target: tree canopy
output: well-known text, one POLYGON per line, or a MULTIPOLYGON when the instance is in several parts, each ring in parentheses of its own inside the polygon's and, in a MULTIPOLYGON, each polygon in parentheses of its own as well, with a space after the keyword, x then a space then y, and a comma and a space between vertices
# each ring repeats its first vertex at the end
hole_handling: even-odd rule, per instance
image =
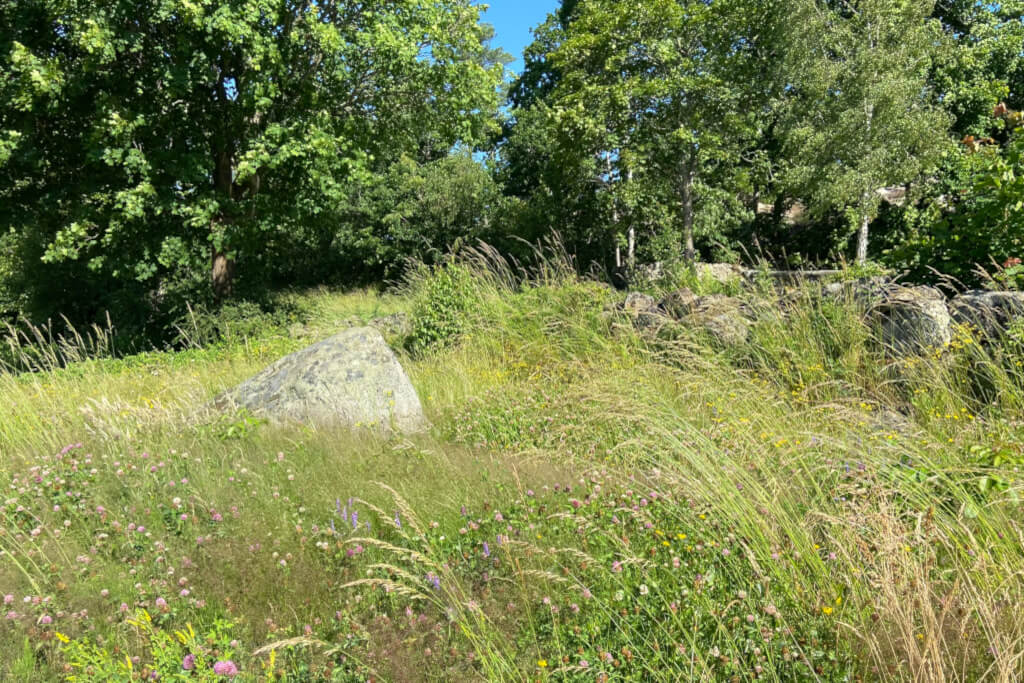
MULTIPOLYGON (((2 0, 0 8, 0 142, 0 221, 31 265, 29 279, 57 276, 38 288, 37 302, 51 299, 53 287, 76 288, 88 302, 111 285, 128 297, 158 299, 200 292, 205 279, 218 299, 230 295, 236 279, 255 269, 285 270, 273 260, 288 254, 287 245, 298 243, 311 250, 329 248, 357 195, 386 178, 389 166, 405 156, 427 162, 443 157, 456 143, 472 146, 486 139, 494 125, 502 67, 486 44, 491 32, 479 22, 479 8, 468 0, 391 2, 280 0, 166 0, 124 1, 2 0)), ((64 306, 74 297, 60 291, 64 306)))
POLYGON ((969 279, 981 262, 1016 257, 1017 138, 1005 116, 1024 107, 1024 5, 1018 0, 995 4, 936 0, 564 0, 538 27, 514 81, 504 70, 510 57, 490 44, 494 34, 475 0, 138 0, 0 0, 0 316, 40 321, 60 315, 90 322, 113 310, 119 323, 158 337, 191 304, 259 297, 276 287, 377 281, 398 276, 411 260, 430 261, 453 246, 482 239, 523 254, 522 244, 558 234, 583 267, 595 263, 624 275, 646 261, 763 258, 785 264, 876 259, 926 278, 933 268, 969 279))

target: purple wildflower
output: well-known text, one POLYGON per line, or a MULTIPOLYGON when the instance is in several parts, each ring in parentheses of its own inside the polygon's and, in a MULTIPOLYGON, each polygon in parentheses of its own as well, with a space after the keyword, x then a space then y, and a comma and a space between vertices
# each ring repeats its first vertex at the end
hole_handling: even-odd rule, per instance
POLYGON ((181 665, 183 670, 190 671, 195 668, 195 656, 190 653, 185 656, 182 661, 181 665))
POLYGON ((351 514, 351 522, 354 530, 358 528, 358 514, 356 510, 353 510, 351 514))
POLYGON ((490 555, 490 551, 488 543, 485 540, 483 543, 483 551, 484 557, 489 557, 490 555))
POLYGON ((215 674, 223 676, 233 677, 238 675, 239 671, 236 665, 230 660, 225 660, 223 661, 219 661, 214 664, 213 670, 215 674))

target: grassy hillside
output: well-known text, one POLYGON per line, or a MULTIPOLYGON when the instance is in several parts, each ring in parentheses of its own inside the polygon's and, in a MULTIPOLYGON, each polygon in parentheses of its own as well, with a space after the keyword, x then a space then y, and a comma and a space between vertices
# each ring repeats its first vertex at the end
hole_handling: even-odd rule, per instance
POLYGON ((74 363, 66 368, 0 377, 0 471, 9 484, 0 527, 0 589, 8 615, 0 624, 1 667, 10 680, 131 680, 159 672, 162 680, 215 680, 235 667, 243 680, 963 680, 1018 680, 1024 673, 1024 625, 1015 608, 1024 598, 1019 466, 1023 459, 1021 352, 1012 340, 987 349, 963 329, 950 347, 919 359, 889 360, 879 351, 853 305, 804 296, 788 317, 764 303, 749 346, 720 349, 693 330, 670 328, 645 338, 609 306, 622 295, 553 266, 524 280, 499 263, 481 260, 418 276, 396 295, 314 293, 301 298, 307 321, 301 330, 280 327, 204 349, 74 363), (344 320, 410 310, 414 327, 404 359, 434 426, 429 436, 387 439, 309 427, 274 428, 248 415, 214 415, 202 409, 208 399, 282 355, 330 334, 344 320))

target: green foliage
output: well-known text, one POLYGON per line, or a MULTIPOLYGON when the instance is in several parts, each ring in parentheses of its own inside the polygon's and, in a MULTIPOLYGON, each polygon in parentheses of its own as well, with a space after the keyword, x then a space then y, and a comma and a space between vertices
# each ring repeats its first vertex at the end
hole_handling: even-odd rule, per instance
POLYGON ((285 300, 258 303, 252 301, 236 300, 215 308, 202 306, 189 310, 187 314, 175 323, 177 334, 176 342, 182 346, 205 347, 223 342, 231 344, 287 330, 289 325, 306 322, 310 316, 310 311, 298 307, 285 300))
POLYGON ((386 174, 366 189, 349 210, 355 216, 352 230, 339 232, 331 245, 331 262, 352 268, 362 268, 376 278, 399 276, 411 259, 430 264, 457 244, 470 244, 495 237, 505 201, 499 187, 485 166, 474 160, 467 151, 459 151, 427 163, 420 163, 408 156, 403 156, 390 167, 386 174))
POLYGON ((996 275, 995 285, 1011 289, 1019 287, 1018 259, 1024 257, 1024 232, 1020 229, 1024 221, 1024 120, 1019 113, 1008 111, 1002 116, 1006 128, 1000 135, 1004 141, 992 139, 981 141, 968 137, 963 149, 956 154, 960 168, 957 184, 947 187, 945 211, 929 211, 922 216, 920 222, 904 235, 903 241, 891 248, 887 259, 901 267, 908 267, 916 277, 927 278, 931 269, 970 285, 991 284, 989 273, 996 275))
POLYGON ((54 0, 0 1, 0 180, 0 230, 13 232, 21 271, 13 275, 14 291, 29 298, 20 308, 36 323, 62 312, 75 322, 96 320, 106 308, 114 311, 120 325, 159 335, 191 305, 224 298, 234 290, 248 295, 282 279, 299 280, 311 261, 323 263, 336 237, 363 228, 347 211, 367 189, 388 181, 391 166, 407 154, 423 163, 444 157, 457 142, 472 147, 493 130, 502 56, 484 45, 494 32, 478 23, 480 8, 469 0, 417 1, 397 7, 391 2, 314 4, 251 0, 229 3, 153 0, 140 3, 65 3, 54 0), (300 250, 307 258, 290 260, 300 250))
POLYGON ((575 211, 571 239, 594 240, 606 249, 603 260, 608 261, 611 245, 632 233, 647 247, 649 259, 665 248, 655 240, 670 234, 686 256, 692 257, 695 233, 709 241, 731 228, 745 212, 734 195, 742 186, 734 160, 755 124, 752 112, 739 104, 744 92, 733 78, 752 51, 727 49, 752 42, 756 12, 744 4, 714 5, 696 10, 671 2, 590 2, 566 7, 539 29, 535 45, 529 49, 530 65, 514 91, 515 121, 508 131, 504 155, 507 160, 506 173, 513 192, 535 192, 534 201, 575 211), (580 219, 588 230, 578 236, 580 219))
POLYGON ((908 183, 931 170, 941 152, 950 145, 947 116, 936 106, 928 81, 930 60, 939 39, 937 26, 928 20, 934 1, 902 2, 891 0, 866 0, 838 5, 814 0, 794 4, 789 29, 798 32, 785 59, 787 124, 783 145, 790 163, 786 172, 789 186, 819 213, 831 208, 846 213, 851 233, 858 230, 857 261, 867 260, 868 223, 876 217, 881 200, 878 189, 908 183))
POLYGON ((414 352, 421 352, 435 346, 442 346, 452 343, 466 330, 468 320, 479 300, 476 281, 468 267, 450 261, 434 268, 423 268, 417 276, 419 289, 412 313, 412 329, 406 341, 407 348, 414 352))
POLYGON ((57 634, 64 643, 62 650, 71 671, 67 680, 76 683, 93 683, 136 680, 140 674, 144 680, 150 678, 166 681, 199 681, 210 682, 223 680, 225 673, 214 668, 217 662, 235 664, 231 660, 235 655, 230 633, 232 623, 224 620, 217 620, 207 633, 197 634, 190 624, 183 629, 170 632, 159 624, 167 620, 159 615, 156 620, 145 610, 139 610, 135 618, 128 621, 143 644, 144 661, 135 662, 128 656, 114 653, 86 639, 72 640, 57 634))

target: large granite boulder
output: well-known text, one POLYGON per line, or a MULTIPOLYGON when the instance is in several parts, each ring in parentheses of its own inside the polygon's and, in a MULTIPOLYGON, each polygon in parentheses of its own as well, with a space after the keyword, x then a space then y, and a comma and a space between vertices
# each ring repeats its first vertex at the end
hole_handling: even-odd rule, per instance
POLYGON ((275 421, 293 421, 321 425, 375 428, 385 431, 413 432, 423 430, 427 424, 417 393, 393 352, 379 332, 369 326, 348 329, 332 337, 283 358, 229 392, 217 402, 218 407, 243 407, 275 421))
POLYGON ((950 309, 954 321, 975 326, 988 338, 995 338, 1005 331, 1015 319, 1024 317, 1024 292, 969 291, 959 295, 950 302, 950 309))
POLYGON ((944 347, 951 341, 951 319, 945 298, 939 290, 924 286, 893 286, 886 289, 878 302, 874 303, 869 312, 879 330, 880 340, 884 346, 899 355, 917 353, 944 347))

